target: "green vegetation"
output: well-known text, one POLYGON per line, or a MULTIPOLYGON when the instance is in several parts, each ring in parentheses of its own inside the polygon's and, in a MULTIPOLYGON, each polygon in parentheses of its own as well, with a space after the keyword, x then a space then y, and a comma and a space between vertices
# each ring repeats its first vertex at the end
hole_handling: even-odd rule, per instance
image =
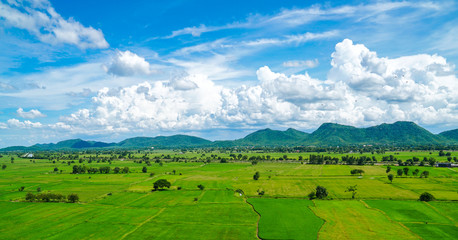
POLYGON ((40 151, 71 150, 94 149, 134 149, 165 148, 173 149, 184 148, 217 148, 244 147, 255 146, 259 147, 312 146, 362 146, 366 145, 389 146, 423 146, 427 148, 434 145, 441 146, 451 146, 456 149, 458 142, 458 129, 444 132, 436 135, 419 126, 412 122, 406 122, 401 121, 391 124, 383 124, 376 126, 365 128, 359 128, 331 123, 324 123, 316 130, 311 134, 299 131, 291 128, 284 131, 265 129, 254 132, 241 139, 224 141, 210 141, 202 138, 191 136, 181 135, 150 137, 140 137, 130 138, 117 143, 107 143, 90 141, 86 141, 79 139, 73 139, 59 142, 55 144, 36 144, 30 147, 17 146, 0 149, 4 151, 40 151))
POLYGON ((313 205, 312 201, 295 199, 276 199, 256 198, 250 198, 249 202, 260 215, 259 228, 259 237, 262 239, 316 239, 319 230, 323 223, 323 220, 319 218, 308 208, 313 205))
MULTIPOLYGON (((260 238, 331 239, 419 239, 457 239, 457 169, 426 166, 404 164, 408 159, 430 157, 446 159, 447 150, 441 158, 438 151, 425 152, 343 153, 326 152, 305 154, 300 152, 240 151, 196 149, 179 150, 48 152, 36 152, 37 158, 30 159, 18 154, 1 154, 0 165, 8 166, 0 172, 0 228, 0 239, 46 239, 50 238, 61 239, 107 238, 114 239, 200 239, 204 236, 208 239, 256 239, 257 231, 260 238), (375 156, 379 161, 362 165, 345 165, 341 158, 364 156, 372 160, 375 156), (434 195, 436 201, 426 202, 417 201, 424 191, 434 195), (381 159, 391 155, 402 160, 401 167, 395 162, 380 163, 381 159), (337 164, 309 164, 326 159, 338 158, 337 164), (395 178, 391 184, 387 176, 402 170, 402 177, 395 178), (360 169, 364 174, 350 174, 353 169, 360 169), (259 176, 258 180, 252 180, 255 173, 259 176), (153 188, 167 190, 151 192, 153 188), (257 164, 252 164, 252 157, 256 158, 257 164), (219 163, 224 157, 228 163, 219 163), (93 174, 90 169, 96 169, 93 174)), ((458 156, 453 150, 449 157, 458 156)))

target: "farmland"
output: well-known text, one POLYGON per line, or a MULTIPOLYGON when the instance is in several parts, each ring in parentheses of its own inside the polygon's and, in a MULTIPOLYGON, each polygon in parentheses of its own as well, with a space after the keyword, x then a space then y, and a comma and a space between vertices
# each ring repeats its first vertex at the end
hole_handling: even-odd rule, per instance
MULTIPOLYGON (((363 153, 338 154, 334 153, 320 153, 334 157, 346 155, 377 157, 379 162, 366 165, 318 164, 307 164, 308 153, 271 153, 247 152, 248 157, 269 155, 273 158, 282 158, 287 154, 287 159, 249 161, 231 159, 231 153, 194 151, 184 152, 163 150, 144 152, 132 152, 131 157, 109 159, 113 154, 80 153, 76 159, 70 154, 52 153, 49 158, 37 159, 28 159, 6 154, 0 159, 0 165, 7 166, 0 171, 0 239, 228 239, 436 239, 456 239, 458 235, 458 174, 455 169, 426 166, 401 166, 391 163, 391 173, 395 175, 392 183, 386 176, 387 163, 379 163, 383 156, 394 155, 404 162, 413 157, 423 158, 432 156, 439 161, 446 161, 446 157, 439 157, 437 152, 363 153), (40 193, 73 194, 80 196, 78 203, 58 202, 34 202, 24 200, 26 193, 40 193), (72 174, 75 165, 90 168, 111 167, 111 173, 84 173, 72 174), (308 195, 318 186, 326 187, 328 194, 326 198, 309 200, 308 195), (154 182, 165 178, 172 186, 164 190, 152 191, 154 182), (428 203, 417 201, 422 192, 432 193, 437 200, 428 203), (429 177, 420 177, 413 174, 415 169, 429 172, 429 177), (408 168, 408 175, 396 176, 397 169, 408 168), (355 198, 347 191, 349 186, 357 186, 355 198), (353 175, 349 172, 353 169, 361 169, 365 173, 353 175), (128 168, 128 172, 113 173, 115 167, 122 169, 128 168), (252 178, 257 171, 260 177, 257 181, 252 178), (208 162, 206 157, 212 155, 212 160, 208 162), (228 158, 226 163, 221 163, 223 158, 228 158)), ((454 151, 452 157, 458 156, 454 151)))

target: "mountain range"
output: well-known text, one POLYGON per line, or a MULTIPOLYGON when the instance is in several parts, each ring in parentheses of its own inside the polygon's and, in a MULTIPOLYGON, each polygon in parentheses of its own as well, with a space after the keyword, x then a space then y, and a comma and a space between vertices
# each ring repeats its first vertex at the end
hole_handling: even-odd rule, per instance
POLYGON ((139 137, 129 138, 117 143, 108 143, 93 141, 87 141, 79 139, 66 140, 57 143, 41 144, 36 144, 30 147, 16 146, 0 149, 0 151, 28 151, 86 149, 93 148, 113 148, 134 149, 155 147, 156 148, 210 147, 263 146, 273 147, 278 146, 337 146, 360 145, 402 145, 407 146, 430 145, 453 145, 458 144, 458 129, 443 132, 438 134, 434 134, 412 122, 399 121, 392 124, 383 124, 366 128, 360 128, 332 123, 324 123, 318 129, 311 133, 304 132, 291 128, 284 131, 274 130, 268 128, 256 131, 240 139, 223 141, 211 141, 198 137, 186 135, 161 136, 153 137, 139 137))

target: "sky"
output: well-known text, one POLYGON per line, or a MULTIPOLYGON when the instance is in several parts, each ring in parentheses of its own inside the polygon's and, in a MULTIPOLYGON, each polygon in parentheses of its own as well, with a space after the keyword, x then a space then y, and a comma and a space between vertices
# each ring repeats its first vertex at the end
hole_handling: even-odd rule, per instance
POLYGON ((187 134, 214 140, 226 140, 240 138, 253 131, 265 128, 284 130, 290 128, 311 132, 326 122, 363 127, 398 121, 412 121, 435 133, 458 128, 458 78, 456 66, 458 62, 458 1, 452 1, 251 1, 209 1, 200 0, 140 1, 102 0, 96 1, 0 0, 0 147, 54 142, 75 138, 111 142, 116 142, 130 137, 187 134))

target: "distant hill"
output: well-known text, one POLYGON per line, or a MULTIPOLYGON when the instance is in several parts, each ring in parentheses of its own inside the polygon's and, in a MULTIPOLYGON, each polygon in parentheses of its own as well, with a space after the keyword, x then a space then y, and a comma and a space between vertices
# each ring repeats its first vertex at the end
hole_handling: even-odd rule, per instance
POLYGON ((172 136, 145 137, 140 137, 130 138, 120 142, 116 145, 117 147, 128 148, 135 148, 156 147, 193 147, 208 146, 213 145, 211 141, 201 138, 192 136, 184 135, 174 135, 172 136))
POLYGON ((252 133, 241 139, 233 141, 233 145, 244 146, 248 145, 267 146, 276 146, 297 145, 298 142, 304 141, 308 138, 310 134, 296 130, 291 128, 285 131, 273 130, 268 128, 266 129, 260 130, 252 133))
POLYGON ((118 143, 108 143, 75 139, 67 140, 56 143, 42 144, 36 144, 29 147, 17 146, 0 149, 2 151, 30 151, 51 150, 105 148, 115 148, 132 149, 156 147, 161 148, 207 147, 263 146, 267 146, 271 147, 278 146, 340 146, 369 144, 376 145, 407 145, 409 146, 447 144, 458 144, 458 129, 447 131, 436 135, 412 122, 399 121, 392 124, 383 124, 366 128, 360 128, 332 123, 324 123, 316 130, 311 134, 290 128, 284 131, 268 129, 259 130, 249 134, 243 138, 235 140, 217 141, 213 142, 199 137, 185 135, 181 135, 150 137, 137 137, 126 139, 118 143))
POLYGON ((458 129, 453 130, 445 131, 439 134, 441 136, 449 140, 455 141, 458 142, 458 129))

